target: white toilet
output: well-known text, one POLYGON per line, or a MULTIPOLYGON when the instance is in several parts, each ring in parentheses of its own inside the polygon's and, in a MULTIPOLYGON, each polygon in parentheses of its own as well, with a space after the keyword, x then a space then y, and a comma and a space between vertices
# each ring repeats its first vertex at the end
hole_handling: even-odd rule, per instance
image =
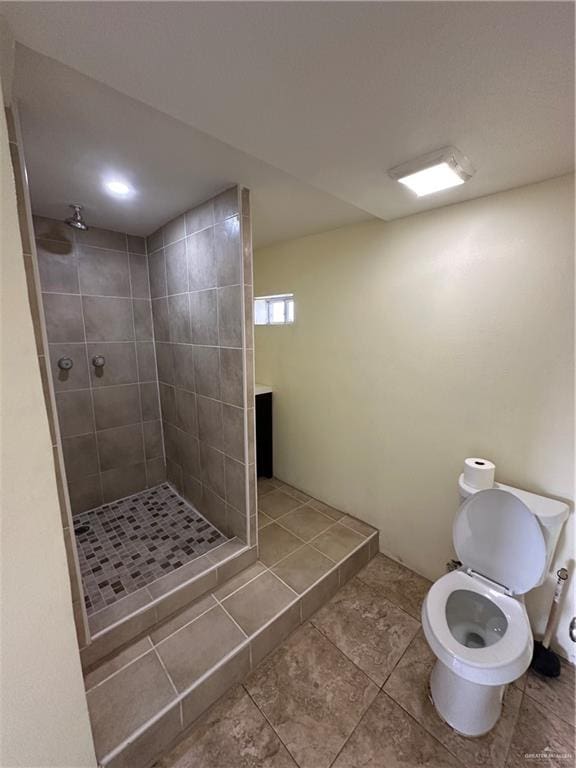
POLYGON ((533 647, 532 632, 522 596, 543 581, 549 569, 562 526, 568 515, 568 506, 560 502, 497 483, 491 489, 479 491, 465 485, 462 475, 459 482, 461 496, 464 500, 457 514, 453 528, 454 547, 463 567, 440 578, 429 590, 422 608, 423 629, 429 645, 437 658, 430 680, 431 697, 440 716, 456 731, 467 736, 480 736, 493 728, 500 716, 505 687, 523 674, 530 665, 533 647))

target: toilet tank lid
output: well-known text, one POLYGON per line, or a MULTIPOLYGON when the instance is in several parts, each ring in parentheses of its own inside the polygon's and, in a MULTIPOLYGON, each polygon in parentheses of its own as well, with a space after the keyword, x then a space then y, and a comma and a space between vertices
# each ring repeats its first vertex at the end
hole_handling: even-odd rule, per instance
POLYGON ((464 501, 457 514, 453 528, 453 539, 456 552, 463 565, 504 586, 513 594, 524 594, 538 584, 543 574, 546 561, 546 547, 544 537, 538 521, 529 508, 518 496, 501 489, 488 489, 474 494, 464 501))

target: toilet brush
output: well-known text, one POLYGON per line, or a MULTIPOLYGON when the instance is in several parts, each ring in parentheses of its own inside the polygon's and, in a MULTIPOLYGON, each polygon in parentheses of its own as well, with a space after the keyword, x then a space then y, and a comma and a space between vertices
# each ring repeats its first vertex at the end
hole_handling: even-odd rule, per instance
POLYGON ((568 577, 568 572, 566 568, 560 568, 557 573, 557 581, 549 615, 543 639, 534 643, 534 648, 531 666, 535 671, 544 676, 549 677, 559 677, 561 668, 558 655, 549 648, 553 631, 554 631, 558 618, 559 603, 564 585, 568 577))

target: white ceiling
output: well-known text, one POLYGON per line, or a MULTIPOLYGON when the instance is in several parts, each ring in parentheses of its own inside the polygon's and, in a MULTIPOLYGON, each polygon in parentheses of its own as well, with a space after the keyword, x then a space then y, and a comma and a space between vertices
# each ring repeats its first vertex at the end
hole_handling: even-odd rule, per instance
POLYGON ((59 219, 71 214, 67 206, 72 202, 81 202, 88 224, 146 236, 174 216, 237 182, 251 188, 254 214, 254 243, 259 245, 330 229, 369 218, 368 214, 189 126, 51 59, 23 47, 18 47, 15 88, 19 106, 33 209, 36 214, 59 219), (125 178, 138 193, 132 200, 114 200, 103 190, 102 180, 109 177, 125 178))
MULTIPOLYGON (((83 169, 69 158, 94 157, 95 164, 111 157, 143 184, 141 203, 150 206, 150 220, 185 207, 202 188, 209 192, 221 182, 238 181, 252 187, 256 198, 255 222, 261 243, 337 226, 372 215, 389 219, 559 175, 573 170, 574 52, 574 4, 566 2, 263 3, 17 3, 6 3, 1 7, 20 42, 182 122, 178 123, 85 79, 78 90, 68 90, 77 74, 44 64, 29 66, 17 85, 27 97, 23 111, 35 203, 46 206, 57 188, 63 195, 83 169), (466 185, 420 200, 385 175, 388 167, 450 143, 468 155, 478 172, 466 185), (66 120, 59 114, 67 102, 66 120)), ((94 205, 105 210, 106 203, 94 193, 94 205)))

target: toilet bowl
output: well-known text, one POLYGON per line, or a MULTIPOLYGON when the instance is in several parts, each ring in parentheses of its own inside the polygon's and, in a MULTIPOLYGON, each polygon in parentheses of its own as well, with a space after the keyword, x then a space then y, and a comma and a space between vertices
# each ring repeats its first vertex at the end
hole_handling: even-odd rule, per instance
MULTIPOLYGON (((541 581, 551 558, 549 548, 551 539, 546 539, 536 516, 525 501, 509 489, 495 488, 477 492, 469 496, 460 507, 453 526, 454 547, 463 567, 445 575, 432 585, 422 605, 422 622, 426 639, 437 660, 430 677, 430 694, 437 712, 455 731, 467 736, 480 736, 492 729, 500 716, 505 687, 527 671, 532 656, 533 642, 531 628, 522 596, 541 581)), ((554 506, 560 528, 567 514, 567 506, 549 499, 554 506)), ((547 524, 551 524, 552 507, 548 507, 547 524)))

